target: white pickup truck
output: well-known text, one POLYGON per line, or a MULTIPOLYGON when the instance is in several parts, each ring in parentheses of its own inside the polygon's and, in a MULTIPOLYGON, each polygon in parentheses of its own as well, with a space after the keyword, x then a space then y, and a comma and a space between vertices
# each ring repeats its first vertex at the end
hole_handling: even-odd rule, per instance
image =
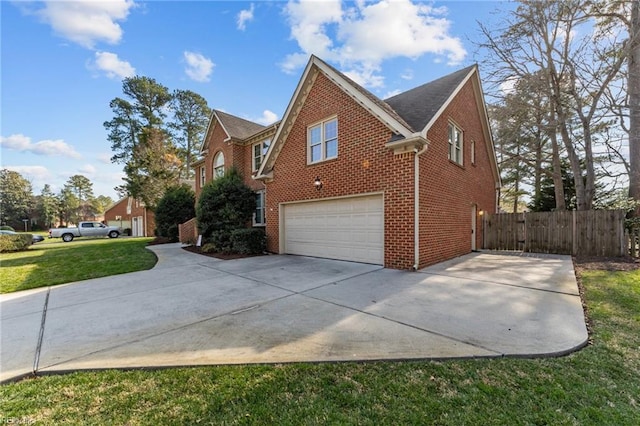
POLYGON ((107 226, 99 222, 86 221, 88 222, 79 222, 78 227, 64 228, 54 228, 49 230, 49 238, 61 238, 65 242, 70 242, 76 237, 92 237, 107 236, 110 238, 117 238, 121 232, 120 228, 111 226, 107 226))

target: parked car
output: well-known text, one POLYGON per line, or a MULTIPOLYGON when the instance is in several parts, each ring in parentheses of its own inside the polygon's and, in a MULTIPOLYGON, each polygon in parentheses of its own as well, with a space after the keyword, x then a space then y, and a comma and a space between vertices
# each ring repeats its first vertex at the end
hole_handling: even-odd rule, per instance
MULTIPOLYGON (((38 242, 40 242, 44 240, 44 237, 40 235, 34 234, 32 234, 32 243, 34 244, 38 242)), ((16 235, 19 233, 8 230, 0 230, 0 235, 16 235)))
POLYGON ((78 227, 62 228, 54 228, 49 230, 49 238, 61 238, 65 242, 70 242, 76 237, 92 237, 107 236, 110 238, 117 238, 121 232, 120 228, 111 226, 107 226, 100 222, 87 221, 89 222, 79 222, 78 227))

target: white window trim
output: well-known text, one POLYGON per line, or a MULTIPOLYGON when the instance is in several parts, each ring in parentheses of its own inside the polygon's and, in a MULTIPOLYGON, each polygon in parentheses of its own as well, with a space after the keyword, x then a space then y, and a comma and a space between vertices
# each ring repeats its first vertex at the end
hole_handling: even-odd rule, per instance
POLYGON ((307 127, 307 164, 317 164, 325 161, 334 159, 338 157, 339 141, 339 131, 338 120, 337 116, 333 116, 312 124, 307 127), (335 120, 336 122, 336 155, 332 157, 326 157, 326 142, 325 138, 324 133, 325 124, 335 120), (321 159, 312 162, 311 143, 311 129, 316 127, 320 125, 321 133, 320 141, 321 151, 321 159))
POLYGON ((254 228, 255 227, 262 227, 266 226, 266 195, 264 190, 260 190, 262 191, 256 191, 256 194, 261 194, 262 196, 262 204, 263 218, 263 222, 261 223, 257 223, 256 220, 256 213, 254 212, 252 220, 254 228))
POLYGON ((470 151, 471 160, 471 164, 474 165, 476 164, 476 154, 475 152, 476 144, 475 140, 471 140, 470 151))
POLYGON ((251 152, 252 171, 255 172, 259 171, 260 166, 264 160, 266 153, 271 142, 271 139, 266 139, 252 145, 251 152), (255 147, 260 145, 260 163, 256 168, 256 163, 255 161, 257 157, 255 155, 255 147), (268 144, 266 147, 263 145, 268 144))
POLYGON ((447 131, 448 143, 448 156, 449 160, 461 166, 465 165, 464 164, 464 133, 459 126, 452 122, 449 122, 447 131), (450 132, 451 128, 460 135, 459 139, 460 143, 458 148, 455 142, 455 137, 452 144, 451 136, 450 132), (459 148, 459 161, 455 157, 455 153, 459 148))
POLYGON ((206 182, 206 170, 205 166, 201 166, 200 169, 200 186, 201 188, 205 186, 206 182))
POLYGON ((223 151, 219 151, 215 154, 213 162, 213 179, 215 179, 224 175, 225 171, 225 160, 223 151), (222 157, 222 164, 217 166, 216 165, 217 159, 221 157, 220 156, 222 157), (217 173, 217 169, 222 169, 222 174, 219 176, 217 173))

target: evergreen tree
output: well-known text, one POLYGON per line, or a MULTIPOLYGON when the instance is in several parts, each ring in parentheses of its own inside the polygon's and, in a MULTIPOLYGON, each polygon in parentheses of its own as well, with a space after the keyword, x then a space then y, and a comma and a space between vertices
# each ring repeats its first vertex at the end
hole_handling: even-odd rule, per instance
POLYGON ((170 238, 173 241, 178 241, 178 225, 192 219, 195 215, 195 195, 192 189, 184 184, 180 186, 169 188, 164 195, 159 201, 155 209, 156 231, 158 236, 170 238))
POLYGON ((0 170, 0 225, 8 225, 18 229, 22 228, 24 219, 28 219, 32 201, 32 186, 30 182, 17 172, 6 169, 0 170))

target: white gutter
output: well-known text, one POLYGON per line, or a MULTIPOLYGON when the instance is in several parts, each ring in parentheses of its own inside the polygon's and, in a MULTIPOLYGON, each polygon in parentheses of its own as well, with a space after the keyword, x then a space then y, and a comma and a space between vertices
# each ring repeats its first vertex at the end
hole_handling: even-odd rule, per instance
POLYGON ((413 270, 415 271, 418 269, 420 260, 419 259, 419 185, 419 156, 427 150, 429 144, 425 144, 419 151, 416 147, 414 150, 415 153, 414 158, 414 261, 413 270))

